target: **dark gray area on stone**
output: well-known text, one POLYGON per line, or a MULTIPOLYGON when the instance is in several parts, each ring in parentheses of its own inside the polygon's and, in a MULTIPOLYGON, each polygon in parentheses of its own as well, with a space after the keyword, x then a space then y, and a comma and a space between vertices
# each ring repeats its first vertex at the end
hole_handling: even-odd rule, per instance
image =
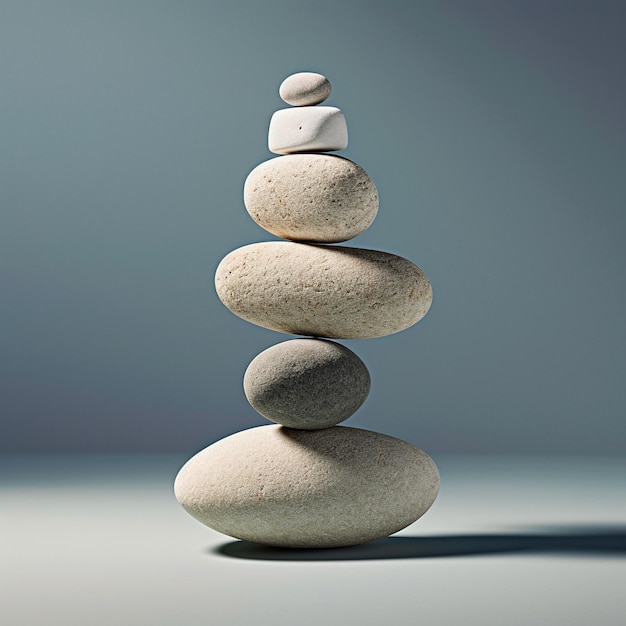
POLYGON ((310 430, 330 427, 344 421, 356 412, 366 399, 370 389, 370 374, 362 360, 353 352, 341 344, 317 338, 306 338, 286 341, 271 347, 259 354, 249 365, 244 376, 244 389, 247 399, 255 410, 271 421, 293 428, 310 430))

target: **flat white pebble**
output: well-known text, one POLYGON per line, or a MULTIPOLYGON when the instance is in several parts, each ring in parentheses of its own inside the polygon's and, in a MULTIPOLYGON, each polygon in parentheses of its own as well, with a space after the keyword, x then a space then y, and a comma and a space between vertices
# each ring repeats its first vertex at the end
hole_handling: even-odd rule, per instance
POLYGON ((299 152, 315 152, 336 151, 346 148, 348 144, 348 132, 345 117, 341 110, 335 107, 325 106, 304 106, 295 108, 281 109, 275 112, 270 121, 268 136, 268 146, 270 151, 279 154, 287 154, 299 152))
POLYGON ((399 256, 380 251, 339 246, 324 246, 282 241, 251 244, 234 250, 221 261, 216 271, 215 284, 218 296, 230 311, 249 322, 280 332, 340 339, 359 339, 385 336, 402 330, 416 323, 427 313, 432 301, 432 290, 426 274, 410 261, 399 256))
POLYGON ((294 548, 326 548, 353 545, 385 537, 411 524, 425 513, 435 500, 439 487, 439 475, 435 464, 426 453, 405 441, 376 432, 342 426, 319 430, 299 430, 270 425, 236 433, 204 449, 189 460, 178 473, 174 487, 176 498, 189 514, 208 526, 229 536, 257 543, 294 548))
POLYGON ((248 175, 244 187, 244 203, 249 214, 262 228, 285 239, 323 243, 334 243, 348 240, 364 232, 373 222, 377 214, 379 203, 378 193, 375 185, 364 169, 352 161, 336 155, 322 154, 292 154, 271 159, 260 164, 248 175))
POLYGON ((327 99, 331 92, 331 85, 328 79, 324 76, 318 73, 310 72, 301 72, 288 76, 281 84, 279 90, 280 97, 288 104, 296 106, 304 106, 315 105, 320 103, 327 99))
POLYGON ((353 415, 365 401, 370 389, 370 374, 362 360, 345 346, 327 340, 309 338, 289 340, 270 347, 257 355, 247 368, 244 377, 244 389, 246 397, 254 409, 269 420, 292 428, 307 429, 318 429, 332 427, 353 415))

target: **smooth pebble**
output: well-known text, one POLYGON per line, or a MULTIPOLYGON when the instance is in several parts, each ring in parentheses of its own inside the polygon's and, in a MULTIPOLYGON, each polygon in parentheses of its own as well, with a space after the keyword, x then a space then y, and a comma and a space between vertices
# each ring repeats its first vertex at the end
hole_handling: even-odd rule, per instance
POLYGON ((232 251, 219 264, 215 277, 216 291, 223 304, 233 313, 254 324, 284 333, 341 339, 361 339, 385 336, 408 328, 424 317, 432 303, 432 289, 426 274, 407 259, 381 251, 338 246, 316 245, 281 241, 250 244, 232 251))
POLYGON ((287 154, 301 152, 315 152, 336 151, 346 148, 348 144, 348 132, 345 117, 341 110, 335 107, 327 106, 305 106, 278 110, 273 115, 270 121, 268 136, 268 146, 270 151, 279 154, 287 154))
POLYGON ((300 72, 287 77, 281 84, 279 90, 279 94, 282 100, 291 105, 296 106, 304 106, 315 105, 320 103, 327 99, 331 92, 331 85, 328 79, 324 76, 318 73, 310 72, 300 72))
POLYGON ((362 360, 345 346, 327 340, 308 338, 289 340, 270 347, 257 355, 247 368, 244 377, 244 389, 246 397, 254 409, 269 420, 292 428, 307 429, 318 429, 331 427, 345 420, 355 413, 366 399, 370 389, 370 374, 362 360))
POLYGON ((324 154, 294 154, 274 158, 259 164, 247 177, 244 187, 244 204, 252 219, 265 230, 289 240, 328 243, 347 241, 363 233, 372 223, 377 215, 379 200, 376 186, 365 170, 355 163, 340 156, 324 154))
POLYGON ((320 430, 299 430, 269 425, 242 431, 221 440, 198 453, 183 466, 176 478, 174 487, 176 498, 189 514, 215 530, 238 539, 269 545, 296 548, 324 548, 354 545, 385 537, 406 527, 424 514, 435 500, 439 487, 439 475, 435 464, 427 454, 406 441, 371 431, 341 426, 320 430))

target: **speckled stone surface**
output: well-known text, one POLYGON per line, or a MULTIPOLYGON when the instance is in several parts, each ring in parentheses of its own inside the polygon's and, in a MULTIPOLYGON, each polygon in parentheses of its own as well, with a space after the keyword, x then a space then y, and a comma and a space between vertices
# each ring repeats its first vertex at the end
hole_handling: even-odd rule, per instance
POLYGON ((325 106, 305 106, 277 110, 272 116, 269 127, 268 136, 268 146, 270 151, 279 154, 287 154, 301 152, 342 150, 348 146, 348 132, 345 117, 341 110, 335 107, 325 106))
POLYGON ((270 347, 258 355, 249 365, 244 376, 244 390, 247 398, 254 409, 269 420, 292 428, 307 429, 317 429, 331 427, 349 418, 363 404, 370 390, 370 374, 362 360, 345 346, 327 340, 309 338, 289 340, 270 347))
POLYGON ((203 523, 220 532, 244 540, 283 547, 322 548, 353 545, 385 537, 406 527, 424 514, 435 500, 439 487, 439 475, 435 464, 429 456, 408 442, 371 431, 341 426, 320 430, 299 430, 270 425, 242 431, 219 441, 193 456, 179 472, 174 487, 176 497, 186 511, 203 523))
POLYGON ((335 155, 306 153, 277 157, 261 163, 247 177, 244 187, 244 203, 248 212, 254 221, 266 230, 285 239, 323 243, 334 243, 348 240, 361 234, 372 224, 378 211, 379 199, 375 184, 362 167, 349 160, 335 155))
POLYGON ((331 92, 331 85, 328 79, 324 76, 318 73, 312 72, 300 72, 288 76, 282 83, 279 88, 279 94, 282 100, 291 105, 296 106, 306 106, 319 104, 328 98, 331 92))
POLYGON ((236 249, 223 259, 216 270, 215 283, 218 296, 230 311, 249 322, 280 332, 319 337, 353 339, 380 337, 400 331, 414 324, 424 317, 432 303, 432 289, 425 273, 407 259, 386 252, 348 247, 314 245, 290 242, 261 242, 236 249))

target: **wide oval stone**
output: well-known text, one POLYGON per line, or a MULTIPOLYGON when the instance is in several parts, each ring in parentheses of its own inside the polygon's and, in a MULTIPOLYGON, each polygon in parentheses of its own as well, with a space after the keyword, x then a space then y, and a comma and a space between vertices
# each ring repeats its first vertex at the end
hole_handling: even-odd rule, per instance
POLYGON ((362 360, 345 346, 327 340, 308 338, 290 340, 270 347, 255 357, 246 370, 244 377, 244 389, 246 397, 254 409, 269 420, 292 428, 307 429, 319 429, 331 427, 345 420, 355 413, 366 399, 370 389, 370 374, 362 360))
POLYGON ((427 454, 406 441, 371 431, 341 426, 321 430, 305 431, 269 425, 240 432, 221 440, 198 453, 185 464, 176 478, 174 488, 176 497, 188 513, 213 529, 236 538, 269 545, 298 548, 323 548, 353 545, 385 537, 406 527, 424 514, 435 500, 439 487, 439 475, 435 464, 427 454))
POLYGON ((378 211, 379 199, 375 184, 362 167, 351 161, 340 156, 321 154, 295 154, 273 158, 260 164, 247 177, 244 187, 244 203, 248 212, 257 224, 271 233, 290 240, 326 243, 346 241, 361 234, 372 224, 378 211))
POLYGON ((422 270, 404 258, 382 251, 336 246, 313 245, 290 242, 260 242, 236 249, 223 259, 216 270, 215 283, 218 296, 229 310, 245 320, 269 329, 292 334, 342 339, 374 338, 395 333, 411 326, 424 317, 432 303, 432 291, 428 278, 422 270))

